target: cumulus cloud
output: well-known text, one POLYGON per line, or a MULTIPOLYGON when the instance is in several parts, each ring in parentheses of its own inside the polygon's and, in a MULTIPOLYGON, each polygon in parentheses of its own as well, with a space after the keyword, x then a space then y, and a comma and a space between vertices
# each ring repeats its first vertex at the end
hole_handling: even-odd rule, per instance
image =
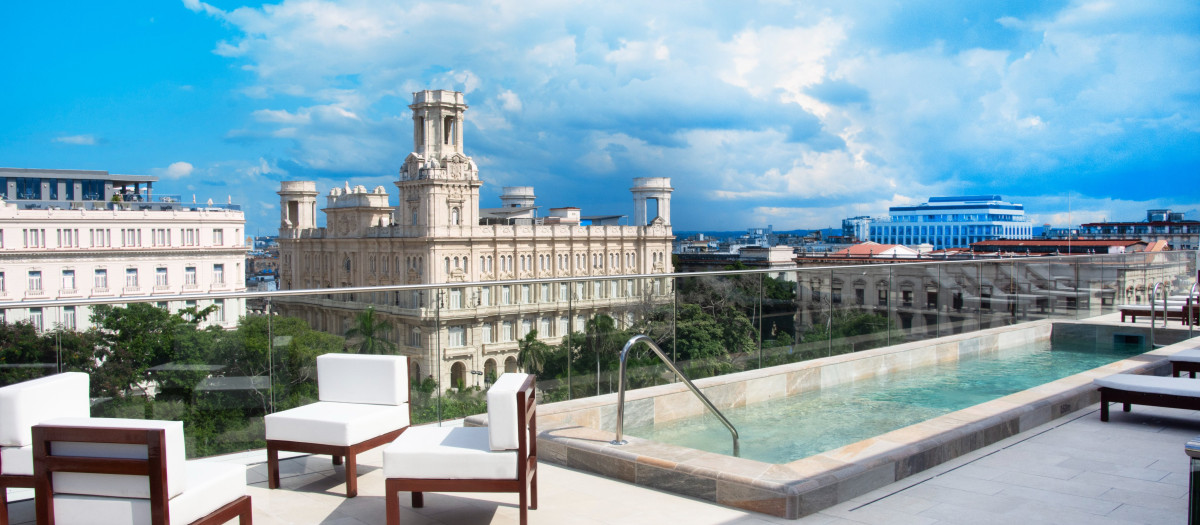
POLYGON ((165 168, 157 168, 150 171, 161 178, 170 179, 180 179, 188 177, 195 171, 194 166, 190 163, 182 161, 178 161, 170 164, 165 168))
MULTIPOLYGON (((291 146, 271 164, 316 177, 341 173, 381 176, 395 172, 411 144, 410 97, 414 90, 448 88, 467 93, 466 146, 494 193, 500 184, 537 183, 539 196, 576 201, 612 193, 613 183, 637 176, 670 176, 675 181, 675 220, 699 228, 771 220, 778 227, 839 223, 841 216, 886 214, 886 202, 921 201, 938 194, 995 193, 1018 196, 1072 190, 1099 200, 1150 203, 1154 195, 1114 195, 1176 188, 1183 201, 1200 202, 1200 189, 1178 187, 1179 177, 1200 162, 1200 116, 1194 94, 1200 90, 1199 7, 1188 2, 1136 3, 1070 1, 1065 5, 864 5, 824 0, 795 5, 773 1, 744 5, 611 2, 596 10, 563 3, 469 0, 453 4, 302 0, 222 11, 198 0, 184 0, 185 7, 227 23, 235 34, 212 48, 253 78, 239 90, 263 103, 228 133, 230 140, 284 141, 291 146)), ((1027 209, 1054 216, 1066 206, 1051 199, 1027 202, 1027 209)))
POLYGON ((85 145, 89 146, 98 144, 95 136, 88 134, 82 135, 61 136, 51 139, 55 142, 73 145, 85 145))

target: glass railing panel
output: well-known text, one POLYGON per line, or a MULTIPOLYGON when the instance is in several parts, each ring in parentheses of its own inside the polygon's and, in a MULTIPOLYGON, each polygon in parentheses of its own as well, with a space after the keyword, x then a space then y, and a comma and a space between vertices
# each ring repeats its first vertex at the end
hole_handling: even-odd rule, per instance
POLYGON ((797 323, 798 287, 799 272, 791 269, 760 274, 763 292, 760 315, 761 327, 758 331, 762 340, 758 362, 753 364, 758 368, 767 367, 811 358, 798 351, 797 323))
POLYGON ((880 291, 888 291, 889 270, 885 265, 873 266, 857 266, 830 270, 831 287, 829 297, 831 312, 829 325, 831 354, 836 355, 855 352, 889 345, 887 306, 881 303, 880 291))

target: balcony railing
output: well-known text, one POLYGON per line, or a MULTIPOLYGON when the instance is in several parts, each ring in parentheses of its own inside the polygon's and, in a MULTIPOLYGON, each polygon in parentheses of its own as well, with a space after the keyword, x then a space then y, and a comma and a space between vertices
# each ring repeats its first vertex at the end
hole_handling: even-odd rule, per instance
MULTIPOLYGON (((1197 251, 1159 253, 898 263, 882 265, 592 277, 549 277, 526 280, 224 293, 100 297, 0 302, 6 324, 1 324, 0 386, 57 371, 78 370, 92 374, 93 415, 183 420, 191 457, 264 447, 262 416, 316 399, 314 359, 322 353, 366 350, 407 355, 413 359, 413 416, 419 422, 455 418, 483 412, 485 387, 504 371, 522 369, 538 373, 540 394, 546 402, 607 394, 618 389, 618 353, 632 334, 647 334, 688 377, 695 379, 1041 319, 1083 319, 1115 312, 1120 303, 1147 303, 1157 282, 1174 293, 1186 293, 1195 282, 1197 251), (25 323, 33 309, 41 311, 42 332, 25 323), (520 302, 522 285, 532 285, 529 302, 520 302), (500 304, 504 286, 510 287, 511 304, 500 304), (451 292, 464 307, 449 309, 451 292), (543 297, 540 284, 549 284, 549 294, 543 297), (493 306, 476 307, 487 296, 493 306), (216 322, 222 312, 230 322, 216 322)), ((665 367, 650 355, 632 355, 627 370, 630 389, 673 381, 665 367)))

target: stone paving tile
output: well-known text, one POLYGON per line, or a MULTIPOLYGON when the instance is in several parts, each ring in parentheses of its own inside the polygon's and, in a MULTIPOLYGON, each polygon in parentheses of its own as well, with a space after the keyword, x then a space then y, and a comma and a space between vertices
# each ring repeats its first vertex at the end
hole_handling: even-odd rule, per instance
POLYGON ((1150 494, 1166 495, 1173 497, 1181 497, 1188 493, 1188 486, 1169 483, 1133 479, 1102 472, 1087 472, 1082 474, 1077 478, 1078 482, 1123 489, 1150 494))
POLYGON ((1081 482, 1078 477, 1068 480, 1018 472, 1009 472, 999 477, 995 481, 1004 485, 1027 488, 1067 495, 1085 497, 1098 497, 1111 487, 1104 485, 1098 485, 1081 482))

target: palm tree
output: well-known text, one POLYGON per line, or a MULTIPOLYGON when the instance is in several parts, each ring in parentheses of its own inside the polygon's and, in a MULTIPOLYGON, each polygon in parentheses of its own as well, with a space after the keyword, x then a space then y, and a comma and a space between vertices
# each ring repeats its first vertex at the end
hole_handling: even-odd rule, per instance
POLYGON ((386 339, 391 330, 391 326, 377 319, 373 308, 369 307, 364 311, 356 316, 354 326, 345 332, 347 340, 357 338, 361 339, 358 345, 358 353, 369 354, 389 354, 395 352, 396 346, 386 339))
POLYGON ((537 374, 543 370, 550 348, 547 344, 537 340, 537 330, 533 329, 528 332, 525 337, 518 341, 519 350, 517 360, 520 367, 525 371, 530 373, 537 374))

